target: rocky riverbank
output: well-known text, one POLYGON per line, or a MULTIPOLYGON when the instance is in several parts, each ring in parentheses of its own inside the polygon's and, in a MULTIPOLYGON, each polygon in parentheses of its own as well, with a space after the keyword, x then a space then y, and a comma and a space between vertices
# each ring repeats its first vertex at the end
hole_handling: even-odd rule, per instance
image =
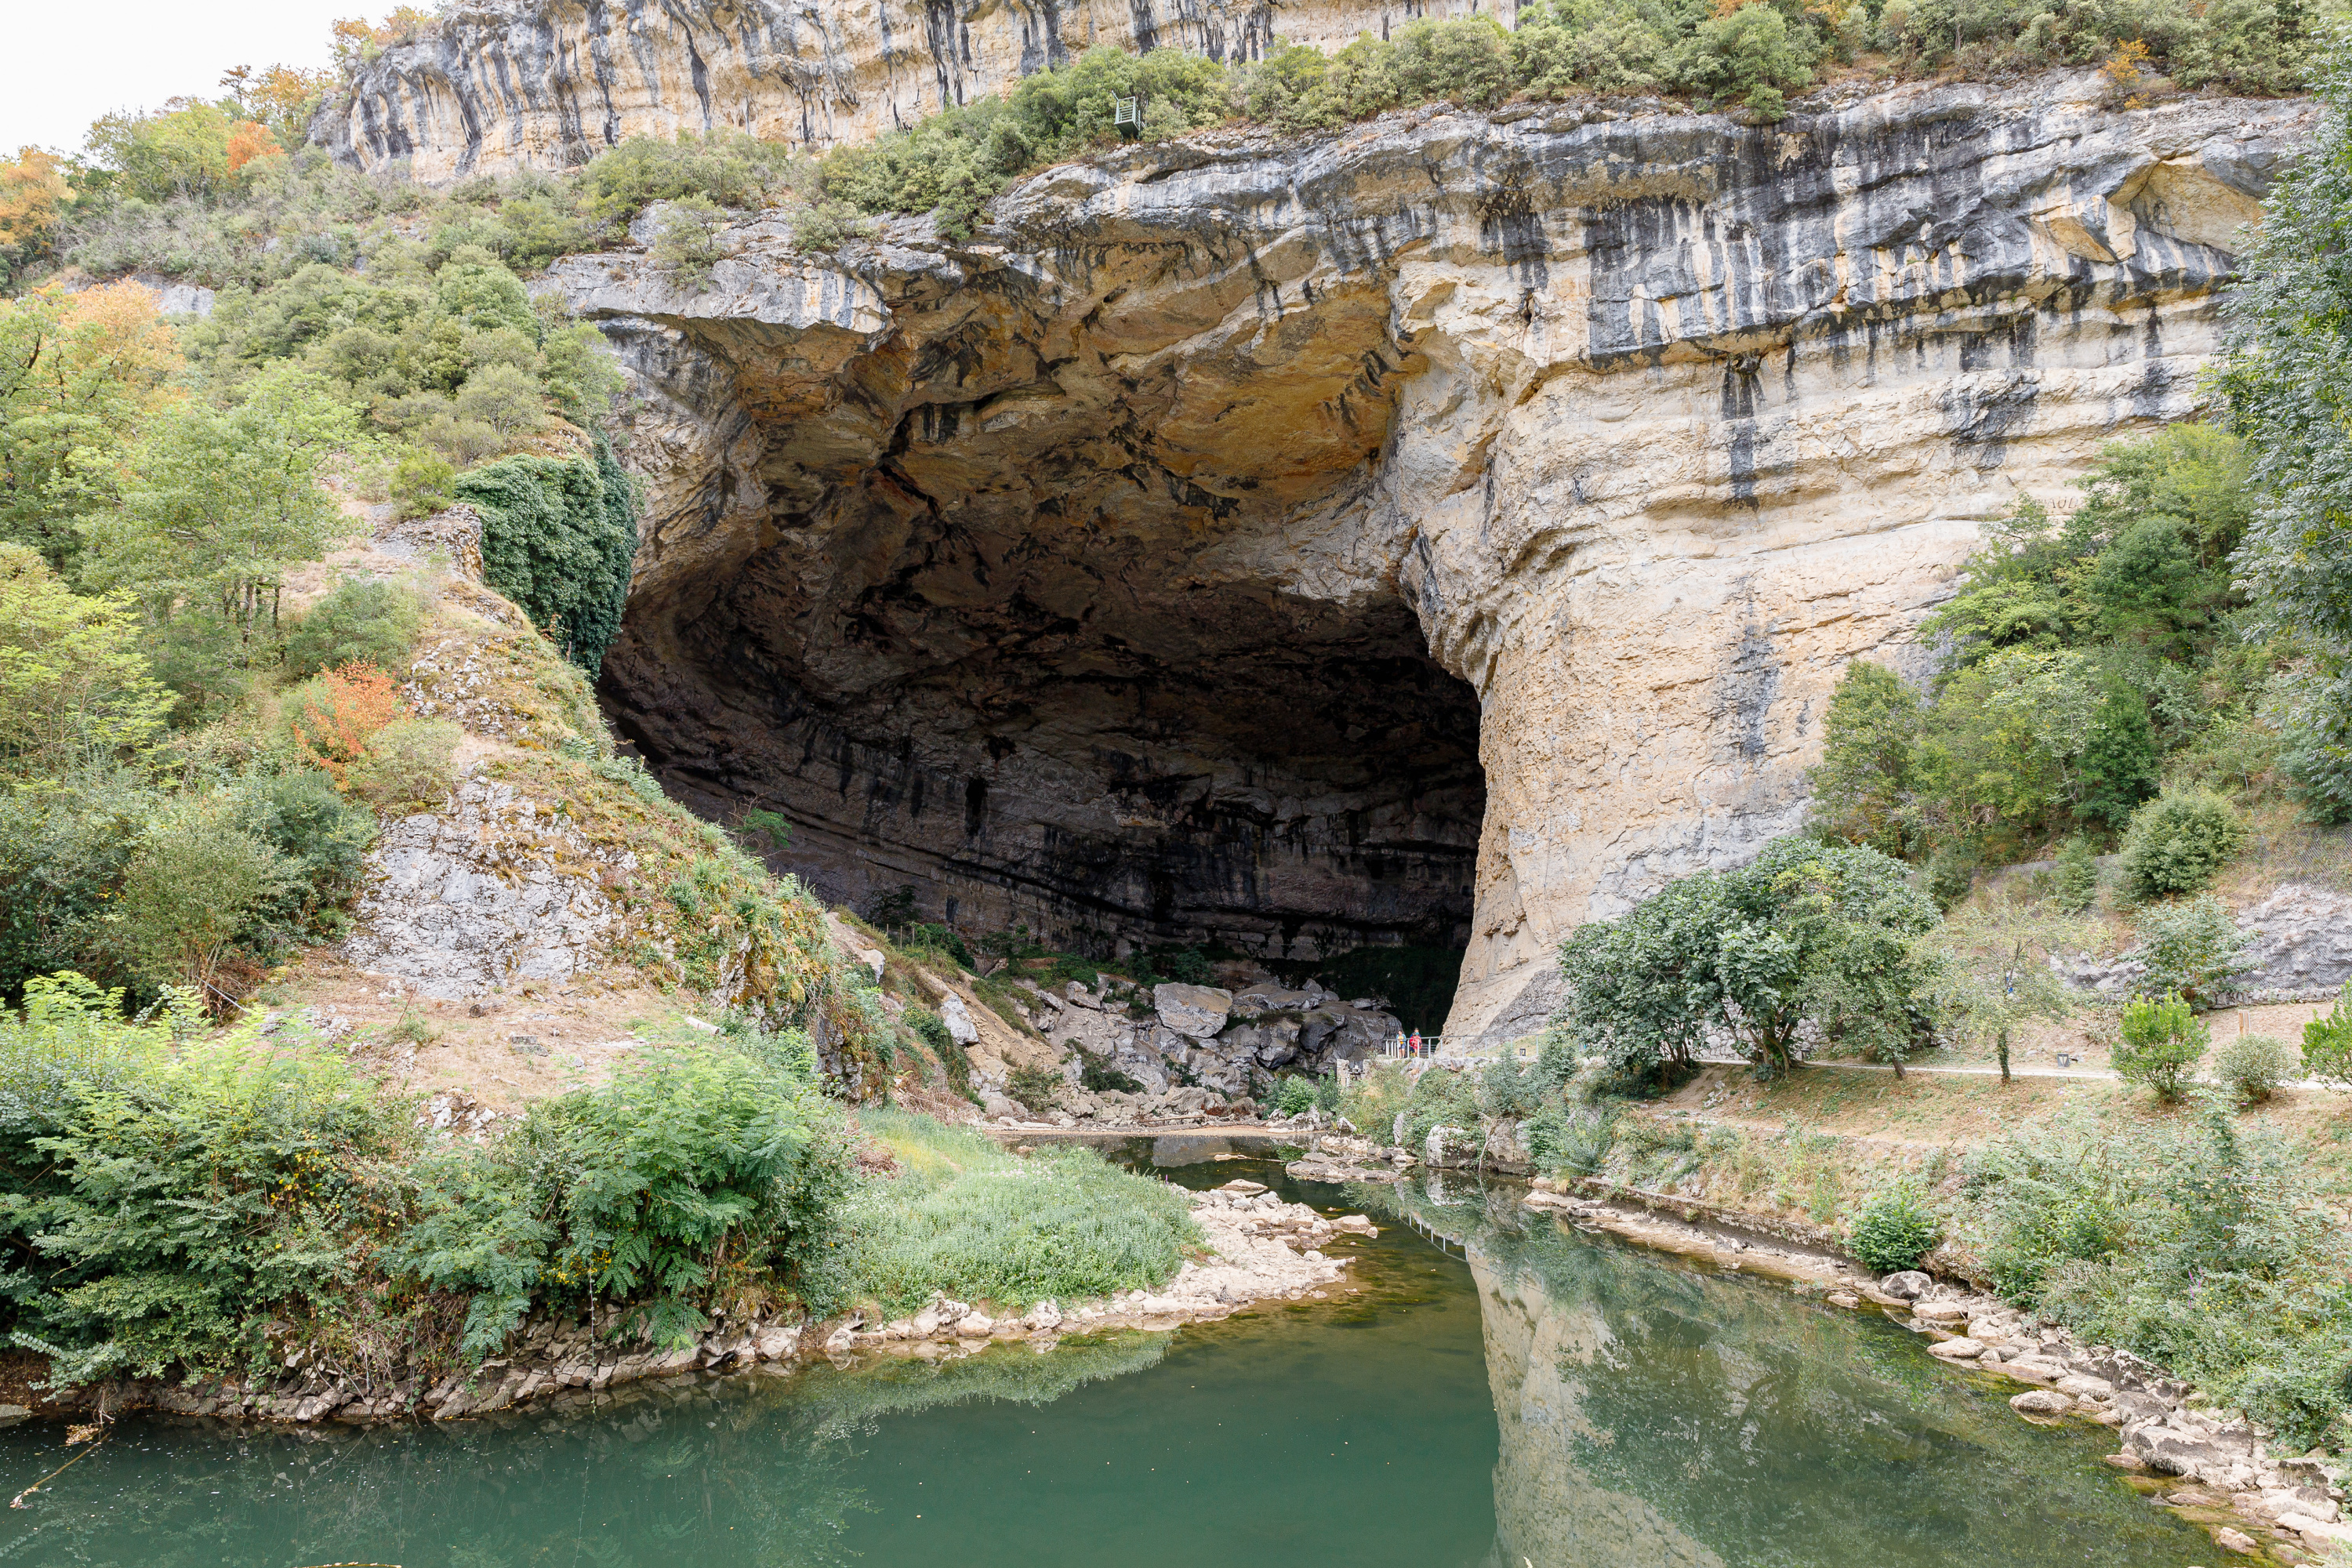
POLYGON ((1928 1352, 1958 1370, 2027 1385, 2009 1402, 2021 1418, 2047 1426, 2079 1419, 2116 1429, 2120 1444, 2109 1458, 2135 1485, 2207 1529, 2224 1550, 2290 1563, 2326 1558, 2352 1545, 2352 1525, 2343 1519, 2345 1468, 2320 1458, 2275 1452, 2273 1435, 2235 1411, 2213 1408, 2195 1388, 2127 1351, 2091 1343, 1963 1283, 1914 1269, 1874 1279, 1843 1254, 1833 1231, 1589 1182, 1568 1193, 1539 1185, 1525 1194, 1524 1205, 1577 1226, 1741 1272, 1789 1281, 1840 1309, 1883 1313, 1929 1340, 1928 1352))
POLYGON ((473 1417, 518 1407, 566 1409, 589 1405, 606 1391, 646 1380, 758 1371, 783 1376, 819 1358, 842 1365, 873 1354, 936 1358, 965 1354, 998 1341, 1023 1340, 1042 1352, 1064 1336, 1121 1330, 1168 1331, 1187 1322, 1220 1320, 1263 1300, 1322 1299, 1343 1286, 1349 1259, 1326 1251, 1345 1237, 1375 1237, 1379 1229, 1360 1214, 1329 1218, 1303 1204, 1286 1203, 1259 1184, 1239 1180, 1190 1197, 1203 1247, 1157 1291, 1134 1290, 1093 1302, 1039 1302, 1019 1314, 939 1295, 914 1315, 886 1321, 856 1312, 815 1323, 758 1316, 733 1321, 721 1315, 696 1343, 656 1348, 630 1328, 625 1308, 599 1307, 584 1317, 540 1320, 520 1330, 513 1350, 472 1370, 432 1378, 407 1367, 373 1373, 337 1364, 315 1347, 288 1353, 279 1375, 255 1379, 113 1379, 70 1391, 43 1389, 37 1373, 15 1379, 16 1405, 0 1405, 0 1415, 121 1414, 143 1409, 194 1416, 298 1424, 473 1417))

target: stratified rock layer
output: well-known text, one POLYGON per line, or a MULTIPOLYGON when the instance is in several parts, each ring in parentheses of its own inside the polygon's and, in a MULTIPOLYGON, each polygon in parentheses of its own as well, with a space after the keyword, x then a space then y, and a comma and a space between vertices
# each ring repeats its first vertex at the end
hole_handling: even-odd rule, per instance
POLYGON ((474 173, 572 165, 631 136, 734 130, 817 149, 898 129, 942 108, 1003 92, 1024 76, 1063 64, 1098 44, 1138 51, 1170 46, 1220 60, 1256 59, 1275 39, 1336 49, 1364 31, 1385 37, 1421 8, 1375 0, 1290 0, 1277 8, 1268 0, 1192 0, 1169 7, 1149 0, 1018 0, 1009 5, 891 0, 857 7, 752 0, 672 0, 572 5, 526 1, 464 5, 416 41, 390 47, 358 69, 350 89, 323 107, 310 132, 345 162, 371 169, 403 163, 417 178, 438 181, 474 173))
POLYGON ((1468 939, 1453 1035, 1523 1033, 1549 1005, 1552 945, 1676 874, 1735 861, 1798 823, 1832 686, 1853 657, 1914 665, 1906 639, 1990 520, 2029 494, 2058 506, 2103 441, 2194 412, 2234 236, 2309 124, 2303 104, 2196 100, 2122 111, 2093 75, 2017 88, 1906 87, 1757 129, 1713 116, 1542 109, 1400 114, 1315 142, 1234 133, 1124 151, 1025 181, 969 243, 906 219, 824 261, 797 256, 776 224, 745 223, 707 287, 689 288, 638 253, 568 260, 551 281, 619 345, 636 382, 632 454, 652 498, 626 626, 605 668, 607 701, 677 786, 716 808, 757 801, 802 824, 793 859, 836 896, 907 881, 929 909, 1103 936, 1223 941, 1279 959, 1362 941, 1468 939))

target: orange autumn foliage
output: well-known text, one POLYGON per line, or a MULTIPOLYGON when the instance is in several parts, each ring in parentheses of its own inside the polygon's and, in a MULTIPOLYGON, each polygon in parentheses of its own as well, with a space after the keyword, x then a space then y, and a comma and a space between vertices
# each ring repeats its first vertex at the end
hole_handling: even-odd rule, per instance
POLYGON ((226 143, 226 169, 235 174, 257 158, 284 155, 284 150, 268 127, 253 121, 240 121, 231 128, 226 143))
POLYGON ((407 715, 406 706, 387 673, 373 664, 354 662, 321 673, 295 691, 291 724, 296 741, 306 755, 327 772, 340 789, 347 785, 350 767, 363 756, 375 733, 407 715))

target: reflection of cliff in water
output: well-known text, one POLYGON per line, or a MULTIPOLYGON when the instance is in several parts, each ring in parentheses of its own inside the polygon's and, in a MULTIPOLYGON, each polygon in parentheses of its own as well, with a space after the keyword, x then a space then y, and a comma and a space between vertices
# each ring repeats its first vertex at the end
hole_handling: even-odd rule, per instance
POLYGON ((1498 1559, 1505 1568, 1867 1567, 1952 1568, 2068 1563, 2154 1566, 2196 1563, 2204 1537, 2147 1508, 2098 1461, 2107 1446, 2092 1431, 2046 1432, 2019 1422, 1999 1389, 1955 1375, 1929 1361, 1904 1330, 1801 1300, 1780 1286, 1717 1275, 1526 1214, 1512 1190, 1456 1189, 1399 1192, 1403 1213, 1467 1254, 1480 1298, 1486 1354, 1501 1439, 1495 1481, 1498 1559))

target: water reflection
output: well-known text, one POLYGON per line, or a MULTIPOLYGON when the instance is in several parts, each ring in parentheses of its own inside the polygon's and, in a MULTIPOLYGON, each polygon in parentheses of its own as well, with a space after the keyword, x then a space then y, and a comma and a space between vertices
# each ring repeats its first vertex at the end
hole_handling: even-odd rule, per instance
MULTIPOLYGON (((1514 1192, 1444 1180, 1412 1189, 1290 1190, 1290 1195, 1387 1213, 1400 1222, 1363 1249, 1360 1294, 1275 1308, 1181 1333, 1066 1341, 1052 1355, 1005 1345, 963 1360, 633 1386, 593 1410, 431 1426, 298 1432, 132 1419, 0 1527, 0 1563, 269 1568, 358 1562, 429 1568, 735 1568, 953 1562, 960 1568, 1347 1564, 1351 1568, 1553 1568, 2130 1564, 2158 1568, 2198 1562, 2202 1537, 2137 1502, 2097 1462, 2098 1438, 2027 1429, 2001 1400, 1937 1369, 1902 1331, 1803 1304, 1777 1289, 1678 1265, 1527 1215, 1514 1192)), ((1193 1186, 1279 1173, 1209 1137, 1136 1144, 1123 1155, 1193 1186)), ((59 1427, 0 1431, 0 1478, 12 1491, 64 1460, 59 1427)))
POLYGON ((2145 1505, 2098 1460, 2110 1445, 2092 1431, 2053 1433, 2025 1426, 2006 1407, 2007 1388, 1958 1377, 1929 1361, 1904 1331, 1801 1301, 1783 1288, 1668 1261, 1519 1210, 1515 1191, 1467 1188, 1456 1178, 1389 1194, 1390 1212, 1465 1249, 1478 1294, 1501 1450, 1494 1481, 1498 1558, 1511 1568, 1601 1568, 1870 1564, 2190 1563, 2211 1550, 2200 1534, 2145 1505))

